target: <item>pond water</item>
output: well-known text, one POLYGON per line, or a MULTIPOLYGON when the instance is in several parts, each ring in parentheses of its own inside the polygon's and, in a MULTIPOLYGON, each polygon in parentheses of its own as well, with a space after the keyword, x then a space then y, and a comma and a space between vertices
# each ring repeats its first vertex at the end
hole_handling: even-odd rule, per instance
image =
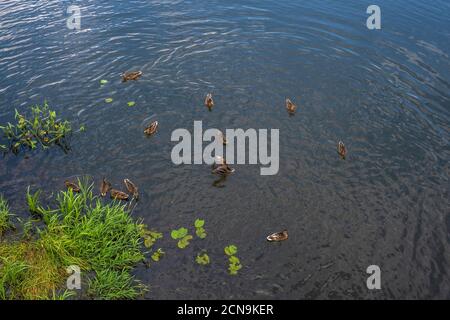
POLYGON ((141 198, 132 215, 167 235, 160 243, 167 256, 149 268, 137 267, 136 276, 151 287, 145 298, 153 299, 240 298, 311 299, 334 298, 339 299, 450 298, 450 191, 449 174, 450 144, 450 4, 446 1, 376 1, 381 8, 382 30, 368 30, 366 9, 373 1, 215 1, 157 1, 143 0, 49 1, 1 0, 0 9, 0 122, 13 121, 14 109, 24 110, 47 99, 50 106, 75 126, 85 125, 86 132, 71 137, 72 150, 66 155, 59 148, 0 159, 0 189, 17 215, 26 217, 25 194, 27 186, 44 189, 46 197, 63 188, 64 179, 89 174, 98 184, 104 175, 117 187, 123 189, 122 180, 129 177, 140 188, 141 198), (177 128, 193 129, 193 121, 202 119, 204 128, 276 128, 280 130, 280 169, 277 175, 261 176, 257 165, 235 165, 236 172, 220 187, 216 187, 208 165, 174 165, 171 160, 171 132, 177 128), (168 235, 171 229, 191 225, 197 217, 205 219, 208 237, 180 251, 168 235), (237 245, 243 268, 237 276, 226 275, 227 261, 222 248, 231 243, 237 245), (367 266, 379 265, 382 273, 382 290, 367 290, 367 266), (68 5, 81 7, 81 30, 69 30, 66 25, 68 5), (281 243, 267 243, 266 235, 288 228, 290 239, 281 243), (213 263, 206 268, 196 264, 193 257, 202 249, 207 249, 213 263), (121 83, 120 73, 130 70, 143 70, 140 81, 121 83), (151 118, 159 121, 159 132, 149 139, 143 135, 143 128, 151 118), (284 108, 284 98, 290 97, 299 107, 291 118, 284 108), (349 150, 346 161, 339 159, 335 146, 342 139, 349 150), (202 101, 208 91, 214 94, 215 108, 209 113, 202 101), (128 107, 127 101, 136 101, 136 106, 128 107), (100 79, 110 81, 101 88, 100 79), (113 103, 103 102, 111 96, 113 103))

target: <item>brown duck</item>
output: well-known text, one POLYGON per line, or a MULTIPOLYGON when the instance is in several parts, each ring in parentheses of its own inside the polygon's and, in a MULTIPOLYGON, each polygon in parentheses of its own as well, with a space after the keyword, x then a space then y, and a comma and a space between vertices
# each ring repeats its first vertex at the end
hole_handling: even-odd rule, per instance
POLYGON ((342 159, 345 159, 346 157, 347 151, 345 146, 343 142, 341 141, 338 142, 338 147, 337 149, 338 153, 342 159))
POLYGON ((287 98, 285 104, 286 104, 286 108, 289 114, 294 114, 296 110, 297 106, 294 103, 293 104, 291 100, 287 98))
POLYGON ((276 242, 283 241, 288 239, 288 234, 287 230, 284 230, 284 231, 271 234, 272 235, 267 236, 267 241, 272 242, 276 242))
POLYGON ((215 174, 222 176, 226 176, 234 172, 236 170, 228 166, 228 164, 224 163, 223 164, 217 165, 212 169, 212 173, 215 174))
POLYGON ((111 189, 110 192, 111 198, 119 200, 128 200, 129 196, 127 193, 113 189, 111 189))
POLYGON ((140 71, 133 71, 131 72, 127 72, 122 74, 122 82, 125 82, 131 80, 137 80, 141 77, 143 73, 140 71))
POLYGON ((78 185, 74 183, 67 180, 64 183, 67 188, 72 190, 72 191, 76 193, 80 192, 80 189, 78 185))
POLYGON ((111 188, 111 183, 104 178, 103 179, 100 188, 101 196, 104 197, 105 197, 107 193, 111 188))
POLYGON ((128 179, 124 179, 124 184, 125 184, 128 191, 129 192, 131 193, 136 200, 138 200, 139 196, 138 189, 134 183, 128 179))
POLYGON ((157 130, 159 124, 158 121, 152 121, 146 129, 145 127, 144 133, 147 135, 153 135, 157 130))
POLYGON ((210 93, 208 93, 205 98, 205 106, 209 108, 210 109, 214 106, 214 102, 212 96, 212 94, 210 93))

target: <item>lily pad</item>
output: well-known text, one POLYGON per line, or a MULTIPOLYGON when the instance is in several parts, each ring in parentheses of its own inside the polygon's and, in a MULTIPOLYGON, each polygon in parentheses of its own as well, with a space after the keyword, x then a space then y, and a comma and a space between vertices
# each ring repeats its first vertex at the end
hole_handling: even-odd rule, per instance
POLYGON ((178 244, 177 244, 180 249, 184 249, 185 248, 189 245, 189 241, 193 239, 192 235, 186 235, 186 236, 182 238, 182 239, 178 241, 178 244))
POLYGON ((135 102, 133 101, 131 101, 127 103, 128 107, 132 107, 135 106, 135 102))
POLYGON ((204 228, 200 227, 202 228, 197 228, 196 230, 196 234, 199 238, 204 239, 207 235, 207 234, 204 228))
POLYGON ((106 98, 105 101, 106 103, 110 103, 113 102, 113 98, 106 98))
POLYGON ((160 248, 152 254, 151 257, 153 261, 158 262, 165 254, 165 252, 160 248))
POLYGON ((101 81, 100 79, 100 84, 103 85, 107 84, 108 82, 108 80, 102 79, 101 81))
POLYGON ((196 219, 194 224, 196 228, 200 228, 204 226, 205 222, 205 221, 200 219, 196 219))

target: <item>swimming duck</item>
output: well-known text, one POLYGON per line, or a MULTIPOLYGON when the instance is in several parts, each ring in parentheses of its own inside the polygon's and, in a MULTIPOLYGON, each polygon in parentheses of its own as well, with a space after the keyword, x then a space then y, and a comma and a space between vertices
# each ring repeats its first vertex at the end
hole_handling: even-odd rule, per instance
POLYGON ((113 189, 111 189, 110 192, 111 198, 119 200, 128 200, 129 196, 127 193, 113 189))
POLYGON ((224 164, 218 165, 214 168, 213 167, 212 173, 217 174, 222 176, 226 176, 229 174, 233 173, 236 170, 232 168, 227 164, 225 162, 224 164))
POLYGON ((122 74, 122 82, 125 82, 131 80, 137 80, 141 77, 143 73, 140 71, 134 71, 130 72, 127 72, 122 74))
POLYGON ((111 183, 106 180, 107 179, 103 178, 100 188, 101 196, 104 197, 105 197, 107 193, 111 188, 111 183))
POLYGON ((276 242, 283 241, 288 239, 288 234, 287 230, 284 230, 284 231, 271 234, 272 235, 267 236, 267 241, 272 242, 276 242))
POLYGON ((133 182, 132 182, 128 179, 124 179, 124 184, 125 184, 127 189, 133 196, 137 201, 139 197, 138 189, 133 182))
POLYGON ((80 192, 80 190, 79 186, 74 183, 67 180, 64 182, 66 187, 76 193, 80 192))
POLYGON ((286 109, 289 111, 287 112, 291 114, 295 113, 297 107, 296 105, 292 103, 290 99, 286 98, 286 109))
POLYGON ((158 121, 154 121, 150 123, 148 127, 144 130, 144 133, 147 135, 154 135, 152 134, 156 133, 158 126, 158 121))
POLYGON ((209 108, 210 109, 214 106, 214 102, 212 96, 211 92, 210 94, 209 92, 206 96, 205 101, 205 106, 209 108))
POLYGON ((342 159, 345 159, 347 152, 346 148, 343 142, 341 141, 338 142, 338 147, 337 149, 338 153, 342 159))
POLYGON ((218 129, 218 134, 219 138, 222 142, 223 145, 227 145, 228 143, 228 142, 226 138, 223 133, 219 130, 218 129))

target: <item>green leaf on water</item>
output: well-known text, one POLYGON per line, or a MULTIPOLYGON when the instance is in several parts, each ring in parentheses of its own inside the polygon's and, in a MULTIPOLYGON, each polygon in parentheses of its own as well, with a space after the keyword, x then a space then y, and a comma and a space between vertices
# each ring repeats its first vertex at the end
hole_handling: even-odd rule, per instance
POLYGON ((127 103, 128 107, 133 107, 135 104, 135 102, 133 101, 131 101, 127 103))
POLYGON ((113 102, 113 98, 106 98, 105 101, 106 103, 110 103, 113 102))
POLYGON ((204 226, 205 222, 205 221, 200 219, 196 219, 194 224, 196 228, 200 228, 204 226))
POLYGON ((106 80, 102 79, 101 81, 100 79, 100 84, 103 85, 104 85, 108 83, 108 80, 106 80))
POLYGON ((208 255, 206 254, 208 253, 204 253, 202 254, 198 254, 196 258, 196 262, 201 265, 206 265, 210 263, 210 259, 208 255))
POLYGON ((192 235, 186 235, 186 236, 182 238, 182 239, 178 241, 178 244, 177 244, 179 248, 183 249, 187 247, 189 245, 189 241, 193 238, 192 235))
POLYGON ((151 257, 153 261, 158 262, 165 254, 165 252, 160 248, 152 254, 151 257))
POLYGON ((176 239, 180 239, 186 236, 188 232, 188 230, 186 228, 182 227, 176 230, 172 230, 171 233, 171 237, 176 240, 176 239))
POLYGON ((224 248, 224 250, 225 254, 229 256, 235 255, 237 252, 237 247, 234 245, 230 245, 224 248))
POLYGON ((202 228, 197 228, 196 230, 196 234, 199 238, 204 239, 207 235, 207 234, 204 228, 200 227, 202 228))

